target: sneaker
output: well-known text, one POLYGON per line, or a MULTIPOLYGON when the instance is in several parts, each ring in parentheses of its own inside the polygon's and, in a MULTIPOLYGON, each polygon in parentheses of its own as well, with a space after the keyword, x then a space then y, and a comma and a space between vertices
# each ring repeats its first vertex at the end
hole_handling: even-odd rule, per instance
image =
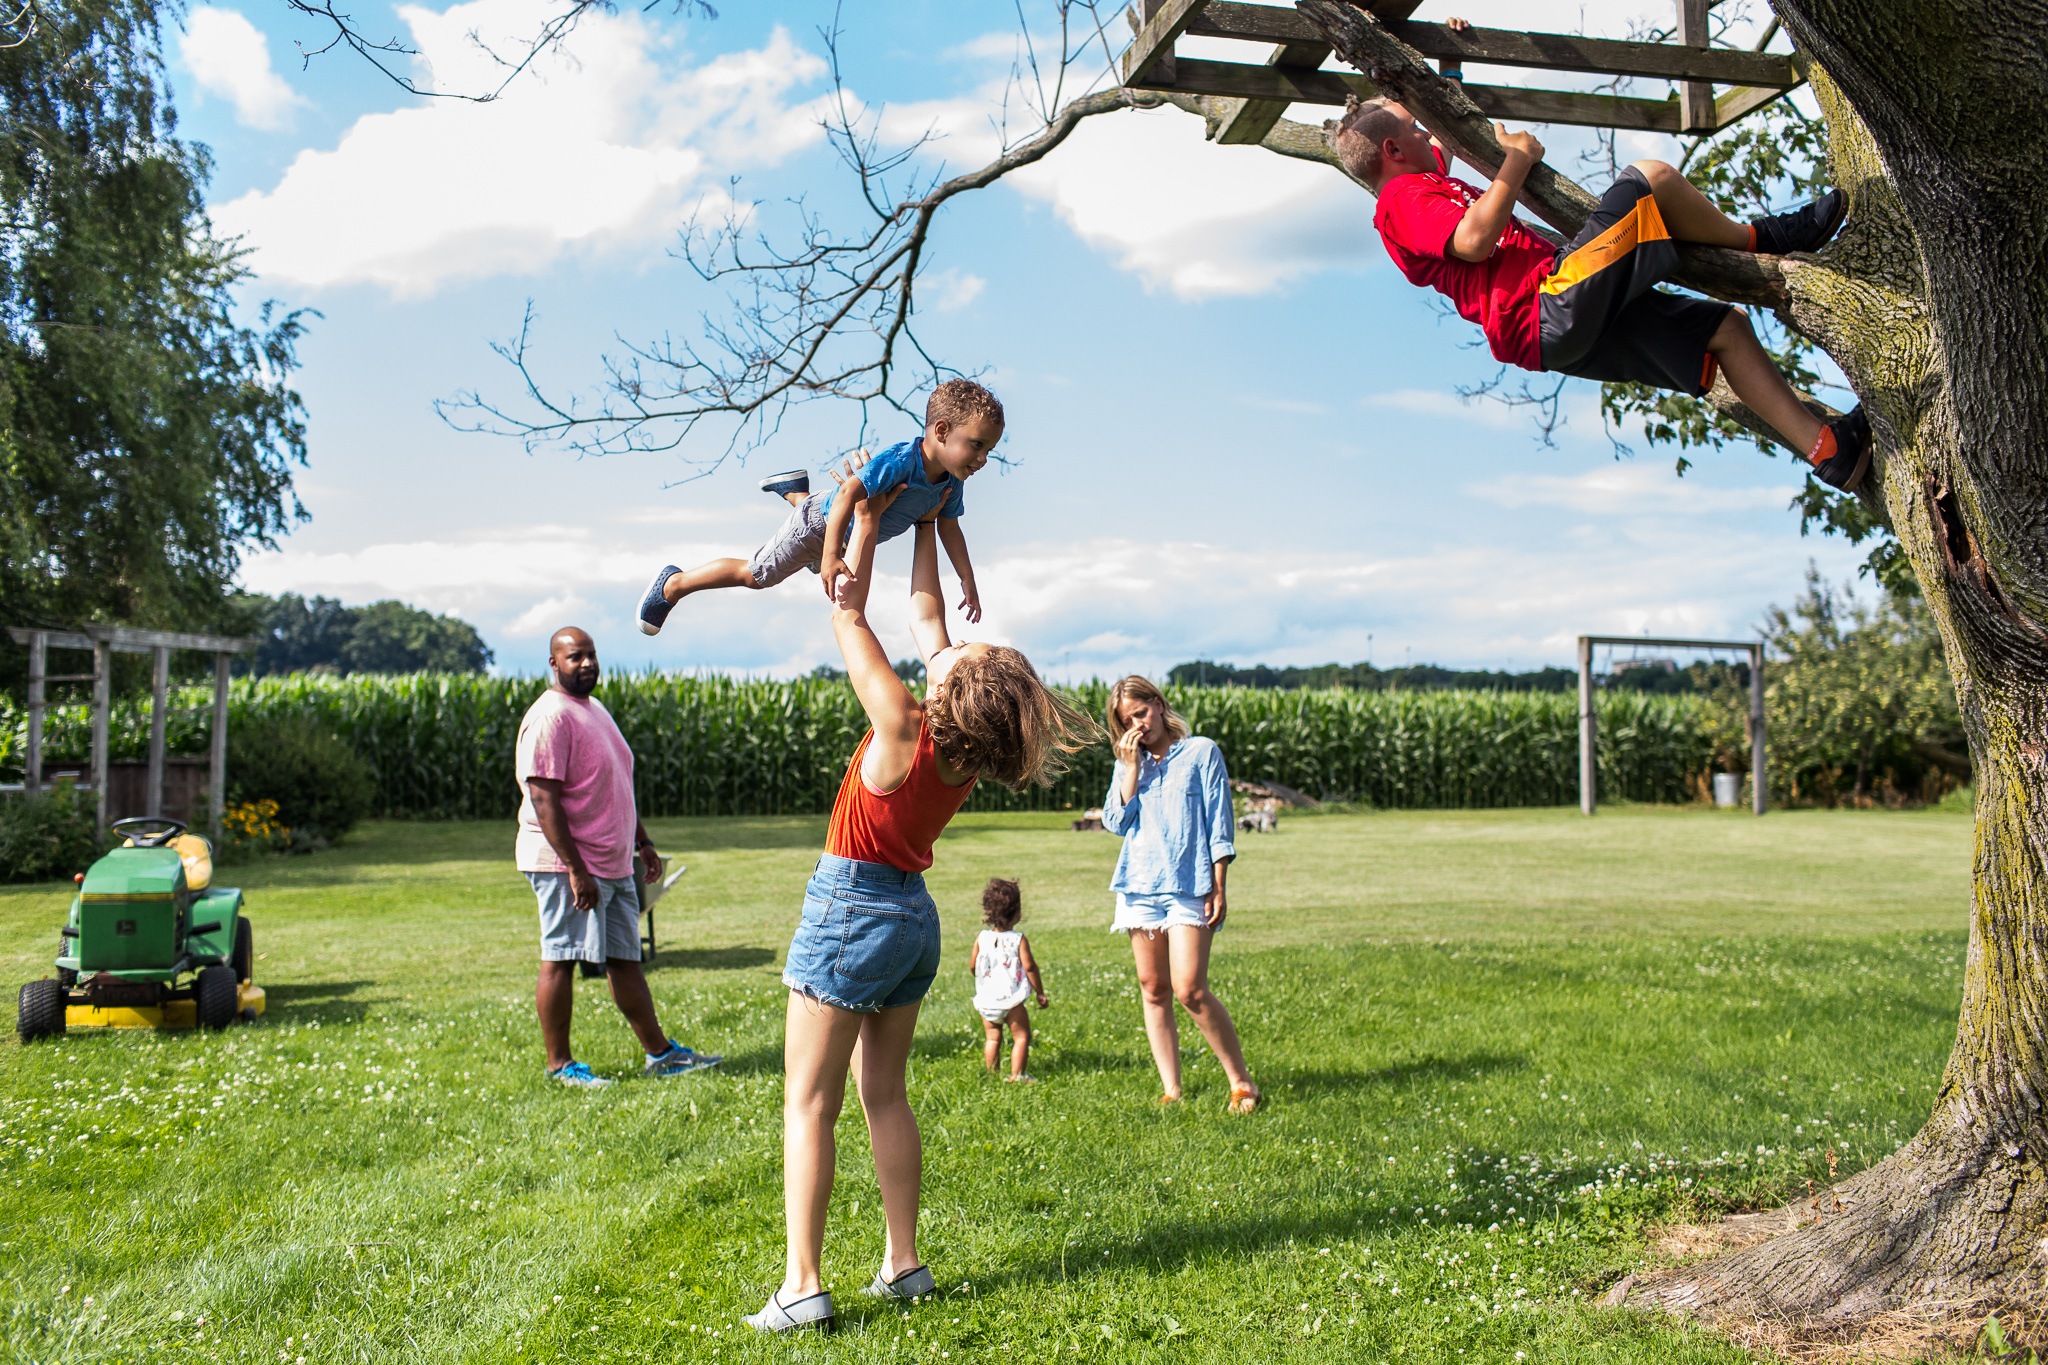
POLYGON ((889 1299, 908 1300, 935 1293, 935 1279, 927 1267, 919 1266, 900 1275, 894 1281, 884 1280, 879 1271, 863 1292, 867 1297, 889 1299))
POLYGON ((803 1328, 831 1329, 834 1319, 833 1303, 828 1290, 783 1305, 778 1289, 758 1313, 744 1317, 742 1322, 758 1331, 781 1333, 803 1328))
POLYGON ((698 1054, 688 1047, 670 1040, 669 1050, 658 1056, 646 1058, 643 1068, 643 1076, 674 1076, 717 1066, 723 1060, 721 1055, 698 1054))
POLYGON ((800 469, 772 475, 762 480, 759 486, 762 491, 780 497, 793 493, 808 495, 810 489, 808 471, 800 469))
POLYGON ((639 627, 644 634, 652 636, 660 632, 674 604, 667 601, 663 595, 663 589, 669 578, 682 571, 672 564, 663 566, 652 579, 637 612, 639 627))
POLYGON ((1840 189, 1832 189, 1818 199, 1800 209, 1759 219, 1752 224, 1756 234, 1755 251, 1772 254, 1817 251, 1834 237, 1844 221, 1847 211, 1846 197, 1840 189))
POLYGON ((1853 492, 1860 486, 1869 469, 1872 451, 1869 422, 1860 403, 1854 410, 1829 425, 1835 440, 1835 454, 1812 467, 1813 476, 1842 491, 1853 492))
POLYGON ((595 1089, 607 1087, 615 1083, 610 1079, 597 1076, 584 1063, 572 1060, 560 1068, 547 1073, 550 1079, 562 1084, 580 1088, 595 1089))

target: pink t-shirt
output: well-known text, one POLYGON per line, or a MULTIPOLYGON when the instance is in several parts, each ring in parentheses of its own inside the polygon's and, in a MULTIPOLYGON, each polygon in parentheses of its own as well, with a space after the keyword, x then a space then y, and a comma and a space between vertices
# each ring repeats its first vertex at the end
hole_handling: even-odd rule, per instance
POLYGON ((564 872, 570 869, 542 833, 526 782, 531 776, 562 781, 562 804, 570 831, 588 871, 597 878, 621 878, 633 875, 634 836, 638 820, 633 791, 633 754, 603 704, 594 698, 578 699, 550 687, 532 705, 523 717, 516 743, 516 773, 522 792, 516 848, 516 868, 523 872, 564 872))

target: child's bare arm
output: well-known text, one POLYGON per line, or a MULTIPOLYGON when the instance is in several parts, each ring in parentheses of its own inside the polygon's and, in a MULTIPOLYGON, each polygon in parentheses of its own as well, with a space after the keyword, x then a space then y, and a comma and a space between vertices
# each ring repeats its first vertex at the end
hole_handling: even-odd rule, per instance
POLYGON ((968 970, 969 975, 973 977, 978 962, 979 948, 979 938, 978 935, 971 949, 968 970))
MULTIPOLYGON (((859 477, 855 475, 840 482, 837 495, 827 519, 819 569, 825 595, 836 603, 839 599, 838 578, 849 575, 848 562, 839 547, 847 539, 849 523, 852 519, 857 504, 866 499, 868 491, 859 477)), ((861 546, 848 543, 847 551, 857 563, 861 546)))
POLYGON ((1038 1005, 1042 1009, 1048 1007, 1049 1002, 1042 983, 1038 967, 1030 950, 1028 939, 1020 935, 1019 944, 1020 960, 1038 1005))
POLYGON ((963 595, 959 607, 968 623, 978 622, 982 613, 976 583, 967 545, 957 517, 941 517, 937 522, 937 534, 960 581, 963 595))
POLYGON ((1502 124, 1495 124, 1495 133, 1504 151, 1504 161, 1487 190, 1466 211, 1450 242, 1450 254, 1462 260, 1476 262, 1489 258, 1514 211, 1515 202, 1530 170, 1541 160, 1545 150, 1540 142, 1529 132, 1509 133, 1502 124))

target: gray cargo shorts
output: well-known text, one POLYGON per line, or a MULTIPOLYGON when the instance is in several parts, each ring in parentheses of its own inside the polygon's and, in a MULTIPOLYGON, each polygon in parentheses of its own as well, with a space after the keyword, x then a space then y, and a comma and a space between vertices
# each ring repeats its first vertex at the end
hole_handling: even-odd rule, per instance
POLYGON ((812 492, 792 510, 777 533, 755 553, 747 566, 755 587, 765 589, 781 582, 804 567, 818 573, 825 538, 826 518, 823 508, 826 493, 812 492))

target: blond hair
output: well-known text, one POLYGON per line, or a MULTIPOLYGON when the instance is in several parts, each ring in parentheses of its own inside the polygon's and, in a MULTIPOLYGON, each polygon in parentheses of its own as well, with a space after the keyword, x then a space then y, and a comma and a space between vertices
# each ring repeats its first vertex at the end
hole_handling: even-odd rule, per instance
POLYGON ((1345 116, 1336 124, 1328 140, 1347 173, 1369 187, 1376 185, 1381 169, 1382 145, 1386 138, 1401 133, 1405 125, 1389 108, 1397 102, 1385 95, 1364 101, 1353 94, 1347 98, 1345 116))
POLYGON ((1191 733, 1190 727, 1174 710, 1157 686, 1141 675, 1130 675, 1113 684, 1109 691, 1106 706, 1107 729, 1112 742, 1121 738, 1130 727, 1120 714, 1123 705, 1128 701, 1150 702, 1163 710, 1169 733, 1175 741, 1187 738, 1191 733))
POLYGON ((1047 688, 1022 652, 1007 646, 991 646, 984 654, 962 657, 947 674, 942 687, 925 702, 926 719, 935 749, 958 770, 988 777, 1017 792, 1029 785, 1048 786, 1068 767, 1068 758, 1102 739, 1101 731, 1073 705, 1047 688))

